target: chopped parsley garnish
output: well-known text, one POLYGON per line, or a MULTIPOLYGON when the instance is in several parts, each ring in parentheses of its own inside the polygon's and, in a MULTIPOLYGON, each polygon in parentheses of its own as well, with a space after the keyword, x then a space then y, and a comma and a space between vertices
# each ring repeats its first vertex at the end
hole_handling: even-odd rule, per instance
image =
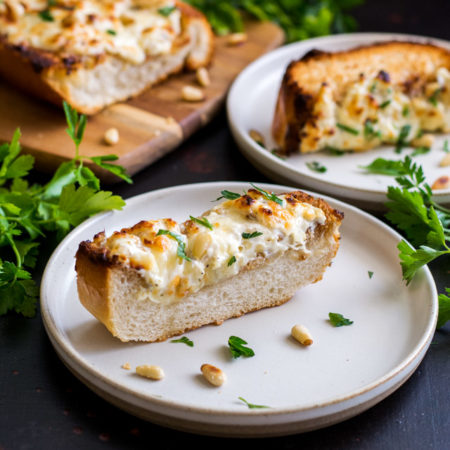
POLYGON ((182 337, 178 339, 174 339, 169 342, 174 343, 183 343, 190 347, 194 347, 194 342, 190 340, 190 339, 185 336, 182 337))
POLYGON ((229 266, 233 265, 236 261, 236 257, 233 255, 228 261, 227 265, 229 266))
POLYGON ((333 147, 328 146, 327 145, 326 150, 330 155, 335 156, 343 156, 346 152, 346 151, 338 149, 333 147))
POLYGON ((327 168, 323 165, 320 163, 316 161, 310 161, 312 162, 307 162, 306 165, 310 170, 321 173, 325 173, 327 170, 327 168))
POLYGON ((449 153, 450 151, 449 141, 447 140, 445 140, 444 143, 443 150, 447 153, 449 153))
POLYGON ((406 173, 405 172, 403 161, 389 160, 382 158, 377 158, 370 164, 366 166, 358 166, 361 168, 372 174, 378 174, 392 176, 400 176, 406 173))
POLYGON ((221 193, 222 195, 216 199, 216 201, 220 200, 224 198, 230 200, 234 200, 240 198, 241 196, 240 194, 232 192, 227 190, 222 190, 221 193))
POLYGON ((42 20, 46 21, 47 22, 53 22, 54 20, 54 18, 49 9, 44 9, 46 10, 41 11, 38 13, 42 20))
POLYGON ((270 193, 258 187, 252 183, 250 183, 252 187, 259 191, 261 193, 262 193, 265 198, 270 201, 274 201, 275 202, 281 206, 283 205, 283 200, 275 195, 274 193, 270 193))
POLYGON ((190 216, 190 218, 192 221, 197 223, 211 230, 213 230, 213 226, 212 225, 208 220, 208 219, 203 217, 199 218, 196 218, 192 216, 190 216))
POLYGON ((348 133, 355 135, 359 135, 359 131, 354 128, 348 126, 340 123, 337 123, 336 126, 340 129, 348 133))
POLYGON ((117 32, 115 30, 109 29, 105 31, 107 32, 107 33, 113 36, 116 36, 117 34, 117 32))
POLYGON ((248 233, 242 233, 242 237, 245 239, 249 239, 257 237, 262 235, 264 233, 255 231, 256 232, 248 233))
POLYGON ((410 113, 410 109, 408 105, 405 105, 402 110, 402 116, 404 117, 408 117, 410 113))
POLYGON ((268 406, 264 405, 260 405, 249 403, 248 401, 241 397, 238 397, 238 399, 246 404, 249 409, 260 409, 271 408, 268 406))
POLYGON ((235 336, 230 336, 228 340, 228 344, 232 357, 236 359, 241 356, 249 357, 253 357, 255 354, 253 350, 249 347, 245 347, 248 343, 244 340, 239 337, 235 336))
POLYGON ((369 93, 374 93, 376 89, 377 85, 377 84, 375 81, 371 86, 369 90, 371 92, 369 93))
POLYGON ((369 280, 370 279, 372 279, 374 274, 374 272, 372 271, 368 271, 369 280))
POLYGON ((276 149, 272 149, 271 152, 271 154, 282 160, 285 160, 286 158, 280 155, 278 150, 276 149))
POLYGON ((425 154, 429 153, 431 149, 430 147, 422 146, 423 147, 418 147, 414 149, 414 150, 411 154, 412 157, 419 155, 425 154))
POLYGON ((407 144, 406 140, 411 130, 411 125, 406 125, 402 126, 399 135, 396 145, 395 151, 396 153, 400 153, 407 144))
POLYGON ((167 17, 177 8, 174 6, 166 6, 168 7, 163 7, 158 9, 158 13, 163 16, 166 17, 167 17))
POLYGON ((185 252, 185 243, 182 239, 181 236, 168 230, 162 229, 160 229, 157 234, 157 236, 162 235, 168 235, 178 243, 177 254, 180 258, 184 259, 187 261, 193 261, 188 257, 185 252))
POLYGON ((364 124, 364 135, 367 140, 371 140, 375 138, 380 138, 381 140, 381 132, 379 131, 375 131, 374 127, 373 126, 374 122, 371 119, 367 119, 364 124))
POLYGON ((353 321, 350 320, 344 317, 342 314, 329 312, 329 320, 331 324, 335 327, 347 326, 353 324, 353 321))
POLYGON ((433 106, 437 107, 438 103, 438 97, 441 92, 442 92, 443 88, 441 87, 437 89, 436 89, 428 99, 428 100, 433 106))
POLYGON ((379 107, 382 109, 386 108, 391 102, 391 100, 387 100, 385 101, 382 103, 381 103, 379 107))

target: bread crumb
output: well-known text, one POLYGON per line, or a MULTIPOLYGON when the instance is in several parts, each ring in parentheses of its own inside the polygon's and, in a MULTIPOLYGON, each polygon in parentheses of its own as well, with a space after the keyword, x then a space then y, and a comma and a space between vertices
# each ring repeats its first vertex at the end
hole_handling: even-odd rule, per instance
POLYGON ((184 101, 191 102, 196 102, 203 101, 205 97, 203 92, 201 89, 191 86, 184 86, 182 89, 182 98, 184 101))
POLYGON ((197 69, 196 73, 196 77, 197 81, 200 85, 200 86, 205 87, 210 85, 210 79, 208 70, 204 67, 202 67, 197 69))
POLYGON ((244 44, 247 40, 247 34, 245 33, 233 33, 228 36, 227 44, 231 46, 235 46, 244 44))
POLYGON ((126 362, 128 363, 124 363, 121 367, 126 370, 130 370, 131 368, 130 363, 126 362))
POLYGON ((118 143, 120 138, 118 130, 115 128, 110 128, 105 132, 104 137, 104 142, 108 145, 114 145, 118 143))

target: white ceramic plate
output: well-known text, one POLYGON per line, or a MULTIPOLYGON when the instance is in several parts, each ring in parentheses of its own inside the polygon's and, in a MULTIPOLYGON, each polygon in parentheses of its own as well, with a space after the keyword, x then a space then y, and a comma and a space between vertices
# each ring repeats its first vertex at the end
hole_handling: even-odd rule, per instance
MULTIPOLYGON (((220 182, 180 186, 152 192, 130 199, 123 211, 99 215, 85 222, 68 235, 51 257, 42 279, 41 298, 42 316, 49 336, 58 354, 72 372, 102 397, 133 414, 163 425, 200 433, 233 436, 260 436, 296 433, 329 425, 355 415, 376 403, 400 386, 413 372, 425 354, 434 332, 437 314, 437 296, 433 280, 428 269, 423 269, 408 287, 402 282, 396 247, 401 236, 375 218, 349 205, 330 199, 332 205, 345 213, 340 251, 321 282, 302 289, 287 304, 226 321, 220 326, 207 326, 186 334, 196 344, 193 348, 168 341, 150 344, 120 342, 83 308, 78 300, 75 281, 74 256, 80 242, 105 229, 107 234, 143 219, 170 217, 180 221, 208 210, 222 189, 240 192, 250 186, 244 183, 220 182), (246 339, 257 354, 252 358, 232 360, 226 345, 229 335, 236 335, 246 339), (164 369, 166 376, 161 382, 150 381, 120 367, 128 361, 133 368, 141 364, 156 364, 164 369), (222 368, 228 376, 228 382, 218 389, 207 385, 200 373, 200 366, 207 362, 222 368), (303 348, 290 337, 290 329, 296 322, 308 326, 315 341, 311 347, 303 348), (327 320, 329 311, 340 313, 354 321, 353 325, 334 329, 327 320), (268 405, 271 409, 248 409, 239 399, 240 395, 252 403, 268 405)), ((262 184, 264 189, 285 193, 293 188, 262 184)))
MULTIPOLYGON (((387 185, 396 184, 393 177, 366 174, 359 166, 365 166, 378 157, 390 159, 403 159, 406 154, 412 154, 412 149, 404 150, 401 155, 396 154, 392 146, 385 146, 365 152, 333 156, 324 152, 306 155, 292 155, 284 161, 273 155, 250 138, 249 131, 253 129, 258 131, 264 136, 267 149, 271 150, 276 147, 271 135, 271 127, 278 90, 286 67, 291 61, 298 59, 313 48, 328 51, 337 51, 381 41, 392 40, 412 40, 422 42, 432 42, 450 49, 450 42, 409 35, 377 33, 363 33, 359 34, 346 34, 313 39, 282 47, 260 58, 248 66, 236 79, 229 93, 227 103, 228 117, 232 133, 242 152, 252 164, 274 181, 292 183, 311 189, 348 200, 355 204, 378 210, 386 200, 387 185), (326 173, 312 172, 305 164, 312 161, 320 161, 327 169, 326 173)), ((450 135, 437 135, 432 151, 427 154, 414 157, 415 161, 423 166, 428 181, 430 185, 441 175, 450 175, 449 168, 438 167, 444 155, 444 142, 450 135)), ((450 189, 436 191, 435 197, 437 201, 450 204, 450 189)))

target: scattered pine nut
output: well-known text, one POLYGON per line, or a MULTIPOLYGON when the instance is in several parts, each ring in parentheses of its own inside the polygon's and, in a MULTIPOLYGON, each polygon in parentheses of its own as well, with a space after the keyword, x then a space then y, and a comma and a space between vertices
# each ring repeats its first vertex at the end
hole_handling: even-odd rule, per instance
POLYGON ((260 145, 265 148, 265 143, 264 138, 261 133, 253 129, 249 131, 249 134, 250 138, 260 145))
POLYGON ((136 367, 136 373, 141 376, 154 380, 160 380, 165 377, 164 376, 164 372, 162 368, 158 366, 152 365, 142 365, 136 367))
POLYGON ((435 139, 433 135, 428 133, 426 133, 421 136, 416 138, 411 142, 414 147, 431 147, 433 144, 435 139))
POLYGON ((450 187, 450 177, 446 175, 439 177, 433 184, 431 187, 432 190, 436 190, 445 189, 450 187))
POLYGON ((104 140, 107 145, 114 145, 118 143, 119 141, 119 133, 117 129, 115 128, 111 128, 107 130, 104 135, 104 140))
POLYGON ((445 167, 450 166, 450 153, 447 153, 441 161, 439 165, 442 167, 445 167))
POLYGON ((127 362, 128 363, 124 363, 121 367, 126 370, 130 370, 131 368, 130 364, 127 362))
POLYGON ((192 102, 196 102, 203 101, 205 97, 203 92, 201 89, 191 86, 184 86, 182 89, 182 99, 185 101, 192 102))
POLYGON ((21 3, 17 2, 13 2, 9 1, 11 2, 5 2, 6 6, 9 10, 11 17, 15 22, 19 20, 24 14, 25 13, 25 9, 23 5, 21 3))
POLYGON ((202 67, 197 69, 196 74, 196 78, 198 83, 203 87, 209 86, 210 84, 210 79, 208 70, 204 67, 202 67))
POLYGON ((240 45, 246 42, 247 40, 247 34, 243 33, 233 33, 228 36, 228 40, 227 41, 228 45, 235 46, 240 45))
POLYGON ((299 342, 303 345, 308 346, 312 344, 313 340, 311 335, 309 331, 305 326, 296 324, 298 325, 293 326, 292 330, 291 331, 291 335, 299 342))
POLYGON ((208 364, 203 364, 201 367, 201 371, 206 380, 211 384, 217 387, 222 385, 226 380, 226 376, 224 372, 220 369, 212 365, 208 364))

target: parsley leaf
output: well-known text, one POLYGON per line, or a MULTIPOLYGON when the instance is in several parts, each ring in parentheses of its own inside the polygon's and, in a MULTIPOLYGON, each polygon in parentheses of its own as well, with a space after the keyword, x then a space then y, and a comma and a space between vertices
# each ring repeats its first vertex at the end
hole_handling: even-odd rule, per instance
POLYGON ((372 271, 368 271, 369 280, 370 279, 372 279, 374 274, 374 272, 372 271))
POLYGON ((348 326, 352 324, 354 322, 344 317, 342 314, 329 312, 329 320, 331 324, 335 327, 348 326))
POLYGON ((252 187, 258 191, 263 194, 264 198, 265 198, 270 201, 274 201, 275 202, 281 206, 283 205, 283 200, 275 195, 274 193, 270 193, 258 187, 252 183, 250 183, 252 187))
POLYGON ((429 153, 431 149, 430 147, 422 146, 423 147, 418 147, 414 149, 414 150, 411 154, 412 157, 419 155, 425 154, 429 153))
POLYGON ((270 408, 270 407, 265 405, 261 405, 253 404, 249 402, 242 397, 238 397, 239 400, 246 404, 249 409, 261 409, 270 408))
POLYGON ((446 288, 446 291, 448 295, 442 294, 440 294, 438 298, 439 302, 439 315, 437 324, 437 328, 439 328, 443 326, 446 322, 450 320, 450 288, 446 288))
POLYGON ((174 343, 183 343, 190 347, 194 347, 194 342, 190 340, 190 339, 185 336, 182 337, 178 339, 174 339, 169 342, 174 343))
POLYGON ((159 229, 157 236, 162 235, 168 235, 178 243, 177 254, 177 256, 188 261, 192 261, 192 259, 187 256, 185 252, 185 242, 183 241, 181 236, 168 230, 163 229, 159 229))
POLYGON ((224 198, 230 200, 234 200, 241 197, 241 195, 237 193, 232 192, 227 190, 224 190, 220 193, 223 194, 214 201, 216 201, 220 200, 224 198))
POLYGON ((443 90, 443 87, 439 87, 441 88, 437 88, 428 99, 429 102, 435 107, 439 106, 438 105, 438 98, 440 94, 443 90))
POLYGON ((114 161, 119 159, 116 155, 103 155, 105 156, 92 157, 88 158, 92 161, 98 166, 114 174, 128 183, 132 184, 133 182, 127 174, 125 169, 121 165, 110 164, 105 161, 114 161))
POLYGON ((385 100, 387 101, 382 102, 379 107, 381 108, 379 109, 383 109, 390 105, 391 101, 392 100, 385 100))
POLYGON ((310 170, 320 173, 325 173, 327 170, 327 168, 320 163, 316 161, 310 161, 312 162, 307 162, 306 165, 310 170))
POLYGON ((408 137, 411 130, 411 125, 405 125, 401 128, 396 145, 395 151, 396 153, 400 153, 407 144, 406 140, 408 137))
POLYGON ((348 126, 340 123, 337 123, 336 126, 343 131, 344 131, 351 134, 355 135, 359 135, 359 131, 354 128, 348 126))
POLYGON ((49 9, 45 9, 45 10, 39 12, 38 15, 40 16, 43 21, 50 22, 54 22, 55 19, 54 18, 49 9))
POLYGON ((256 232, 249 233, 245 233, 247 232, 242 233, 242 237, 245 239, 251 239, 262 235, 264 233, 255 231, 256 232))
POLYGON ((449 141, 447 140, 445 140, 444 143, 443 150, 447 153, 449 153, 450 151, 449 141))
POLYGON ((236 359, 241 356, 249 357, 253 357, 255 355, 254 351, 250 348, 244 346, 248 343, 239 337, 235 336, 230 336, 228 340, 228 344, 232 357, 236 359))
POLYGON ((233 265, 236 261, 236 257, 233 255, 228 261, 227 266, 229 266, 233 265))
POLYGON ((111 35, 114 36, 118 35, 117 34, 117 32, 115 30, 111 29, 107 29, 106 32, 111 35))
POLYGON ((203 217, 199 218, 196 218, 192 216, 190 216, 190 218, 192 221, 197 223, 211 230, 213 230, 213 226, 212 225, 208 220, 208 219, 203 217))
POLYGON ((167 6, 165 7, 159 8, 158 11, 159 14, 165 17, 168 17, 171 13, 177 9, 175 6, 167 6))
POLYGON ((377 174, 393 176, 399 176, 405 174, 404 165, 402 161, 389 160, 382 158, 377 158, 368 165, 366 166, 358 166, 362 169, 371 174, 377 174))

